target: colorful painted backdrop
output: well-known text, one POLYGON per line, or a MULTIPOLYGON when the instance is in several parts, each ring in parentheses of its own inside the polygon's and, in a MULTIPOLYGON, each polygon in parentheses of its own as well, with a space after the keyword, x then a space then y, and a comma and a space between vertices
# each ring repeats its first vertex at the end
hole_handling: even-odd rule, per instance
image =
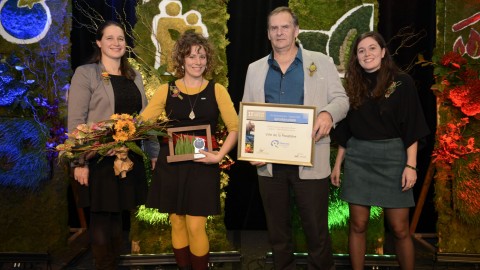
POLYGON ((37 252, 54 252, 65 247, 69 236, 67 220, 67 190, 68 184, 64 169, 59 169, 55 160, 56 154, 48 149, 63 141, 65 132, 63 120, 65 113, 65 96, 70 78, 69 48, 70 22, 68 0, 0 0, 0 7, 0 231, 0 251, 37 252))

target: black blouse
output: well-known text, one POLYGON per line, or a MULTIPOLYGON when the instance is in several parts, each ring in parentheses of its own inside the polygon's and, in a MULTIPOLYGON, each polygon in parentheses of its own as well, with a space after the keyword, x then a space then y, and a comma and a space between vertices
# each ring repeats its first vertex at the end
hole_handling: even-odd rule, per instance
MULTIPOLYGON (((366 97, 363 103, 356 109, 351 108, 346 118, 339 123, 333 132, 333 137, 338 144, 345 147, 348 140, 352 136, 358 139, 365 140, 378 140, 396 138, 401 138, 406 149, 415 142, 427 135, 429 131, 413 80, 408 74, 401 73, 396 75, 394 81, 397 85, 391 94, 376 99, 372 97, 366 97)), ((366 77, 372 82, 370 89, 373 89, 376 83, 377 72, 372 73, 366 73, 366 77)))
POLYGON ((136 85, 133 80, 129 80, 124 76, 110 75, 110 79, 114 93, 115 99, 115 113, 120 114, 125 113, 129 114, 140 113, 142 107, 142 103, 140 91, 136 85))

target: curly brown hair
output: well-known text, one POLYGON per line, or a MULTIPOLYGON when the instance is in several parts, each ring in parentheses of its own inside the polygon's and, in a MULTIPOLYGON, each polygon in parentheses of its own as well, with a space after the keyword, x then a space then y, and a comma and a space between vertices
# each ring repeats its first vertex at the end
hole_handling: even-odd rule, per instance
POLYGON ((212 71, 214 64, 213 58, 214 52, 213 48, 206 38, 200 34, 196 33, 192 31, 185 31, 182 35, 175 43, 172 55, 173 64, 175 75, 178 79, 184 77, 185 73, 184 66, 186 56, 187 57, 191 54, 191 50, 193 46, 198 46, 198 51, 202 48, 205 50, 206 54, 207 61, 205 70, 204 75, 209 73, 212 71))
POLYGON ((359 63, 357 53, 357 49, 360 42, 366 38, 371 37, 378 43, 381 49, 385 49, 385 54, 381 61, 380 69, 378 71, 376 86, 372 93, 372 97, 379 98, 384 95, 389 85, 394 80, 394 76, 400 72, 399 68, 395 64, 387 47, 387 45, 384 39, 379 33, 373 31, 371 32, 367 32, 360 35, 353 44, 347 69, 345 75, 345 86, 346 92, 349 98, 350 104, 354 109, 358 108, 369 94, 369 85, 372 83, 366 78, 366 73, 359 63))

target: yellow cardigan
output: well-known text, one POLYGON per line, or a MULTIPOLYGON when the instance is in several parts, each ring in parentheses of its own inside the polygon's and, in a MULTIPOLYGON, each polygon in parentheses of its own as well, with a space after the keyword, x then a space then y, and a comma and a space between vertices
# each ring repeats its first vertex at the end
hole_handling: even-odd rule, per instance
MULTIPOLYGON (((238 116, 234 107, 233 103, 227 90, 222 84, 215 83, 214 89, 215 93, 216 101, 217 102, 221 117, 229 132, 234 131, 238 131, 238 116)), ((156 119, 165 111, 165 107, 167 95, 169 93, 168 84, 163 84, 155 93, 145 109, 140 115, 144 119, 148 120, 152 119, 156 119)), ((198 89, 189 89, 189 94, 194 95, 199 93, 205 89, 208 84, 208 80, 204 80, 203 86, 198 89)), ((175 83, 182 94, 187 95, 184 84, 177 80, 175 83)))

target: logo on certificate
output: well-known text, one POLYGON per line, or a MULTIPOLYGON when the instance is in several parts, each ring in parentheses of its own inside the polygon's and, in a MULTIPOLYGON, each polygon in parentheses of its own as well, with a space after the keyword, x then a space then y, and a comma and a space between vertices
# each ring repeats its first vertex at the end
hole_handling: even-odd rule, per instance
POLYGON ((270 144, 272 146, 276 148, 285 148, 289 147, 289 143, 282 142, 278 140, 272 140, 270 144))

